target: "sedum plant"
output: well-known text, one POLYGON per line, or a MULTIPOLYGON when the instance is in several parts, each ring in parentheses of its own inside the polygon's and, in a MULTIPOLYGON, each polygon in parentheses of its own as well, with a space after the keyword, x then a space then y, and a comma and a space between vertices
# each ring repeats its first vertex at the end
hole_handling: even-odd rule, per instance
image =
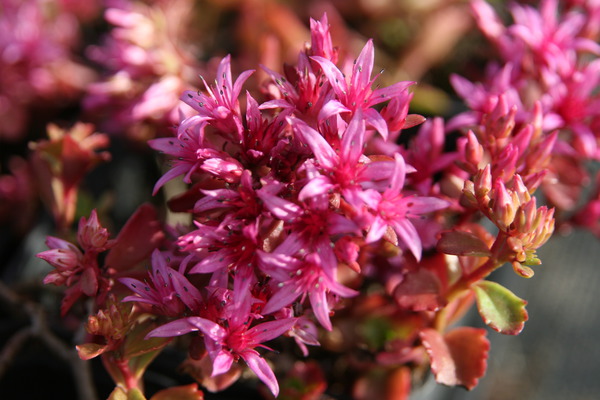
MULTIPOLYGON (((116 236, 103 225, 96 210, 81 219, 74 240, 49 236, 47 250, 37 255, 54 267, 43 282, 66 287, 61 311, 64 316, 78 302, 88 303, 87 340, 76 347, 82 360, 99 357, 116 385, 109 399, 144 399, 144 371, 164 348, 175 345, 187 354, 183 366, 206 390, 217 392, 237 383, 248 369, 261 383, 260 390, 266 398, 319 399, 333 384, 341 384, 352 398, 405 398, 431 374, 438 383, 473 389, 485 373, 490 346, 485 329, 460 325, 462 315, 475 305, 485 324, 502 334, 520 334, 528 317, 525 301, 488 276, 499 268, 510 265, 519 276, 530 278, 541 261, 535 251, 553 235, 556 225, 588 224, 575 209, 577 181, 562 168, 569 164, 583 175, 590 160, 598 160, 595 101, 592 83, 599 49, 593 38, 598 24, 573 1, 559 9, 557 1, 541 1, 540 11, 525 5, 512 6, 513 24, 506 27, 484 0, 470 3, 480 29, 497 48, 499 57, 479 84, 454 75, 451 82, 469 109, 447 121, 409 113, 415 82, 401 81, 387 86, 377 83, 384 71, 374 71, 375 49, 370 39, 355 58, 333 44, 327 15, 310 20, 310 42, 298 53, 297 62, 277 70, 257 65, 266 80, 244 90, 257 71, 248 70, 234 76, 231 55, 220 60, 215 73, 201 78, 202 88, 181 93, 182 111, 178 113, 171 99, 194 63, 179 63, 148 90, 136 89, 139 104, 114 88, 119 73, 93 87, 86 107, 109 106, 117 96, 125 105, 114 125, 135 126, 138 141, 143 124, 159 120, 159 131, 179 114, 174 131, 148 141, 166 167, 153 189, 155 196, 175 179, 187 184, 181 193, 167 192, 169 210, 188 215, 189 224, 168 225, 151 204, 141 205, 116 236), (162 108, 153 92, 168 94, 162 108), (333 360, 343 366, 341 371, 332 369, 333 360), (538 188, 548 202, 541 205, 538 188)), ((37 169, 52 179, 53 212, 62 230, 72 222, 78 184, 88 168, 109 155, 92 151, 106 147, 108 138, 80 125, 74 135, 50 128, 50 139, 33 146, 37 169)), ((157 75, 140 64, 134 69, 122 49, 143 46, 127 36, 137 18, 148 25, 149 7, 131 9, 121 4, 108 15, 121 28, 106 52, 115 55, 128 77, 157 75)), ((194 384, 163 389, 149 399, 203 399, 203 390, 194 384)), ((598 200, 592 196, 582 210, 593 214, 598 200)), ((155 57, 162 50, 153 47, 147 53, 155 57)))

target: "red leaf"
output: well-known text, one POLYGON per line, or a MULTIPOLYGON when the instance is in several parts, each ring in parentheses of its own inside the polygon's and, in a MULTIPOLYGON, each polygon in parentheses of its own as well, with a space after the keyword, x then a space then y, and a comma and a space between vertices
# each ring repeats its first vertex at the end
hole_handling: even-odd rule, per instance
POLYGON ((487 339, 485 330, 471 327, 462 327, 452 330, 444 336, 434 329, 426 329, 420 332, 421 339, 431 361, 431 368, 438 383, 450 386, 462 386, 469 390, 473 389, 477 384, 479 379, 484 375, 487 367, 487 361, 490 345, 487 339))
POLYGON ((164 236, 160 223, 157 218, 157 213, 154 207, 149 204, 142 204, 129 219, 120 232, 115 241, 116 243, 107 254, 105 266, 120 271, 126 270, 131 268, 141 261, 148 257, 154 249, 158 247, 164 236))
POLYGON ((415 271, 408 272, 400 283, 394 288, 393 295, 400 307, 414 311, 435 311, 445 306, 446 301, 441 295, 441 285, 439 280, 436 275, 427 269, 422 268, 415 271))

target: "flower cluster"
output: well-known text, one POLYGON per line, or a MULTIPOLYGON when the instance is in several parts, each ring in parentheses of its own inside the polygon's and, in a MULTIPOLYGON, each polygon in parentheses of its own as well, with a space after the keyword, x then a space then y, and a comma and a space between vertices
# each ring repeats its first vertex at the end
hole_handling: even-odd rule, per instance
MULTIPOLYGON (((206 93, 186 92, 182 99, 198 113, 182 121, 176 137, 154 139, 149 144, 172 159, 171 169, 156 183, 155 192, 167 181, 179 176, 193 185, 186 198, 194 205, 187 211, 193 214, 195 229, 179 237, 177 244, 184 257, 179 270, 189 274, 208 274, 210 292, 229 293, 230 304, 207 318, 202 311, 188 310, 195 315, 168 324, 151 333, 156 336, 179 335, 195 330, 203 332, 215 374, 226 372, 234 359, 216 350, 226 342, 236 357, 242 357, 276 395, 278 391, 277 382, 265 363, 251 350, 256 344, 291 330, 299 318, 314 319, 327 330, 333 329, 330 317, 342 299, 359 294, 342 281, 340 269, 347 265, 357 266, 357 260, 363 248, 380 244, 383 238, 417 261, 422 258, 423 244, 413 220, 421 221, 451 204, 438 196, 423 196, 405 187, 406 175, 414 170, 399 152, 387 151, 393 156, 368 152, 367 141, 376 135, 386 139, 404 126, 390 120, 403 117, 373 107, 386 101, 395 109, 407 109, 409 82, 401 82, 385 88, 371 89, 376 78, 372 76, 374 57, 373 44, 369 40, 355 61, 341 70, 334 64, 335 57, 326 19, 312 22, 312 46, 300 54, 297 66, 283 75, 268 69, 267 93, 272 97, 260 105, 250 93, 246 93, 246 113, 242 115, 239 99, 243 84, 253 72, 248 70, 233 80, 229 55, 221 61, 214 85, 205 84, 206 93), (249 339, 264 324, 273 325, 273 333, 249 339), (246 332, 254 320, 269 319, 246 332), (231 309, 237 310, 235 321, 228 317, 231 309), (237 335, 246 335, 246 340, 237 343, 237 335), (250 314, 252 303, 256 311, 250 314)), ((138 288, 140 302, 149 297, 138 288)))
POLYGON ((598 72, 600 49, 598 42, 597 16, 600 8, 590 2, 560 2, 553 0, 541 0, 539 10, 527 5, 514 4, 511 8, 513 24, 505 27, 490 5, 482 0, 476 0, 471 3, 479 28, 496 47, 501 59, 501 63, 490 63, 485 82, 474 84, 457 75, 452 78, 453 87, 472 109, 451 122, 455 126, 486 125, 485 119, 497 113, 499 105, 511 111, 508 119, 513 126, 533 125, 532 138, 522 145, 543 146, 542 154, 531 156, 529 163, 536 161, 540 155, 543 161, 552 151, 552 163, 545 165, 545 177, 539 177, 545 197, 560 211, 559 224, 581 224, 581 218, 572 218, 580 204, 583 194, 580 183, 589 181, 589 163, 600 158, 599 146, 597 101, 598 72), (557 139, 551 139, 541 132, 556 131, 557 139))

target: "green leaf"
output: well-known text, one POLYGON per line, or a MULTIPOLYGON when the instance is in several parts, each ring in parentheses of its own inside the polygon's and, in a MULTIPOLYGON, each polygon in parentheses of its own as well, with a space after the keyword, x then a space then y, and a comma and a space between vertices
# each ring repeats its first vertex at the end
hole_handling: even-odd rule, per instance
POLYGON ((454 231, 443 232, 439 241, 437 244, 437 250, 443 253, 460 256, 470 256, 485 257, 491 254, 487 244, 479 237, 472 233, 464 231, 452 230, 454 231))
POLYGON ((497 283, 489 281, 481 281, 472 285, 476 298, 478 310, 485 323, 493 329, 503 334, 516 335, 522 331, 525 322, 528 318, 528 314, 525 308, 527 302, 517 296, 508 289, 497 283))

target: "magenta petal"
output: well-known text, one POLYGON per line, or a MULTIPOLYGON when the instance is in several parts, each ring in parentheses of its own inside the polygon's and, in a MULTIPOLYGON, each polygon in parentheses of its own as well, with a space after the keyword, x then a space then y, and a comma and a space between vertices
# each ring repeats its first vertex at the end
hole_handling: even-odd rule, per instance
POLYGON ((319 63, 325 75, 329 81, 337 96, 341 98, 347 93, 347 86, 346 81, 341 71, 329 60, 325 58, 317 56, 314 56, 310 58, 319 63))
POLYGON ((292 105, 287 101, 283 99, 276 99, 274 100, 270 100, 263 103, 259 106, 260 111, 261 110, 270 109, 280 108, 284 108, 284 109, 292 107, 292 105))
POLYGON ((395 163, 391 161, 375 161, 368 163, 362 171, 360 177, 366 181, 377 181, 387 179, 389 179, 393 173, 395 167, 395 163))
POLYGON ((410 221, 406 219, 401 220, 393 222, 393 228, 415 257, 419 261, 421 257, 422 250, 422 246, 420 238, 414 226, 410 221))
POLYGON ((345 112, 350 112, 351 110, 346 107, 341 103, 337 100, 330 100, 325 104, 319 112, 318 117, 318 121, 321 122, 326 119, 332 116, 345 112))
POLYGON ((229 371, 234 360, 234 358, 230 352, 223 350, 221 350, 212 361, 213 361, 213 368, 211 376, 213 377, 217 375, 225 373, 229 371))
POLYGON ((325 288, 316 288, 309 292, 309 297, 312 309, 317 319, 322 326, 329 331, 333 330, 332 329, 332 325, 330 320, 329 313, 330 312, 326 294, 325 288))
POLYGON ((341 154, 344 161, 351 164, 357 163, 364 150, 365 130, 365 124, 362 113, 358 108, 343 135, 341 145, 341 154))
POLYGON ((310 180, 301 190, 298 195, 298 199, 301 201, 320 195, 326 194, 336 186, 331 183, 329 178, 323 175, 317 177, 310 180))
POLYGON ((297 259, 286 254, 276 253, 267 253, 259 250, 257 251, 258 259, 258 265, 261 270, 268 275, 270 275, 275 280, 280 282, 289 279, 289 271, 297 268, 300 261, 297 259))
MULTIPOLYGON (((120 282, 127 287, 137 294, 143 297, 147 297, 148 292, 143 288, 147 287, 146 283, 145 283, 133 278, 128 278, 124 277, 126 278, 118 278, 119 283, 120 282)), ((134 298, 136 299, 136 300, 141 298, 138 297, 134 298)))
POLYGON ((371 225, 368 233, 365 239, 366 243, 372 243, 380 239, 385 233, 388 225, 383 219, 379 217, 375 217, 371 225))
POLYGON ((409 207, 409 211, 414 214, 422 214, 446 208, 450 206, 450 202, 445 200, 432 197, 417 197, 411 199, 409 207))
POLYGON ((400 154, 396 153, 395 156, 395 167, 390 181, 390 185, 386 192, 391 192, 391 194, 398 194, 402 189, 404 185, 406 170, 406 166, 405 162, 403 158, 400 154))
POLYGON ((262 310, 261 313, 266 315, 280 310, 290 305, 302 294, 300 289, 298 285, 294 284, 292 280, 287 282, 282 282, 282 287, 275 293, 271 297, 262 310))
POLYGON ((365 119, 368 125, 378 131, 384 140, 387 140, 389 133, 387 123, 377 110, 372 108, 368 108, 365 112, 365 119))
POLYGON ((416 82, 408 81, 402 81, 394 84, 390 86, 383 88, 376 89, 371 95, 368 104, 369 107, 374 105, 391 99, 400 96, 410 86, 416 82))
POLYGON ((254 350, 248 349, 239 354, 244 360, 248 366, 257 376, 263 383, 265 383, 275 397, 277 397, 279 392, 279 388, 277 380, 273 372, 266 361, 258 355, 260 354, 254 350))
POLYGON ((302 120, 295 118, 288 118, 288 122, 292 125, 295 134, 304 142, 308 145, 321 165, 328 169, 332 169, 336 163, 338 157, 330 145, 322 135, 309 126, 302 120))
POLYGON ((201 294, 198 289, 187 280, 187 278, 174 269, 170 273, 171 282, 175 291, 181 300, 186 306, 192 310, 195 309, 202 298, 201 294))
POLYGON ((302 209, 297 205, 293 203, 275 195, 272 195, 267 192, 263 190, 258 190, 256 193, 261 200, 263 200, 264 204, 275 217, 284 221, 293 221, 297 217, 301 215, 302 209))
POLYGON ((206 255, 202 260, 190 269, 189 273, 197 274, 200 273, 211 273, 223 268, 227 267, 231 261, 229 255, 229 249, 222 249, 215 252, 211 252, 206 255))
POLYGON ((259 324, 248 330, 246 334, 249 340, 250 340, 255 344, 259 344, 276 338, 282 335, 291 329, 297 321, 297 318, 285 318, 259 324))
POLYGON ((155 337, 169 337, 180 336, 188 333, 193 331, 197 331, 200 329, 194 324, 192 324, 190 320, 193 317, 176 320, 163 325, 153 330, 146 335, 146 338, 155 337))
POLYGON ((353 66, 352 85, 356 90, 360 90, 369 86, 374 62, 374 53, 373 40, 369 39, 361 51, 353 66))
POLYGON ((209 337, 216 342, 220 341, 227 335, 227 331, 222 327, 216 323, 212 321, 199 317, 188 317, 187 320, 198 330, 202 331, 205 335, 209 337))
POLYGON ((242 87, 245 82, 254 72, 254 70, 248 70, 241 73, 236 80, 233 86, 233 91, 232 98, 233 100, 237 99, 241 91, 242 87))
POLYGON ((156 183, 153 189, 152 195, 156 195, 161 187, 167 182, 179 176, 187 173, 192 167, 190 164, 180 164, 175 166, 170 170, 163 175, 156 183))
POLYGON ((330 291, 342 297, 354 297, 358 295, 359 293, 358 291, 351 289, 341 284, 334 280, 330 280, 327 282, 327 286, 330 291))

